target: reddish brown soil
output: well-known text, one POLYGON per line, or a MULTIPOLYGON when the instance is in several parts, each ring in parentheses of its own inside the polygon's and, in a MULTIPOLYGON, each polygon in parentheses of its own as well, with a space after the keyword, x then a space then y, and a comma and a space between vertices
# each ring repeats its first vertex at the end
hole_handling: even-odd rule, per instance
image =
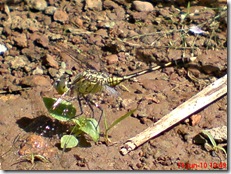
MULTIPOLYGON (((227 95, 223 97, 197 113, 201 118, 197 124, 192 126, 191 120, 185 120, 173 127, 124 156, 120 154, 120 148, 126 140, 141 132, 208 85, 225 74, 227 70, 227 27, 225 13, 221 10, 225 5, 220 2, 212 4, 205 1, 192 3, 189 11, 189 15, 181 22, 180 15, 187 11, 187 4, 183 1, 179 3, 167 1, 152 2, 153 10, 149 12, 139 12, 132 6, 133 1, 109 0, 102 1, 102 5, 96 3, 101 1, 94 1, 92 10, 89 1, 87 5, 80 0, 74 1, 49 0, 47 9, 43 11, 35 10, 28 4, 24 2, 9 5, 11 20, 4 10, 0 13, 0 43, 7 46, 8 51, 0 56, 0 104, 1 108, 0 119, 0 166, 2 170, 146 170, 227 170, 227 160, 224 154, 219 150, 215 156, 200 145, 194 144, 192 140, 200 131, 206 128, 213 128, 227 125, 227 95), (42 97, 58 97, 52 86, 55 75, 61 67, 61 60, 67 64, 66 69, 75 69, 79 72, 86 68, 64 54, 60 55, 50 44, 60 42, 66 43, 66 47, 72 50, 78 60, 83 60, 94 66, 97 70, 120 76, 130 74, 149 67, 148 64, 156 65, 160 62, 166 62, 184 57, 194 56, 198 59, 187 68, 169 68, 150 73, 122 83, 129 91, 124 90, 122 86, 115 88, 119 93, 119 97, 115 97, 104 94, 93 96, 104 110, 109 124, 130 110, 138 107, 137 111, 130 117, 122 121, 111 130, 110 134, 111 144, 106 146, 102 136, 97 144, 88 139, 89 147, 76 147, 63 153, 59 146, 59 135, 67 130, 68 126, 50 118, 42 101, 42 97), (38 140, 47 151, 40 154, 50 159, 49 164, 37 158, 32 166, 29 156, 19 156, 19 150, 27 143, 33 143, 26 138, 32 134, 42 135, 38 140), (209 33, 196 35, 188 31, 191 25, 201 25, 201 29, 209 33), (55 131, 44 132, 46 125, 54 126, 55 131), (196 77, 196 81, 187 75, 188 70, 196 77), (46 12, 56 7, 56 14, 46 12)), ((95 113, 96 120, 100 116, 97 109, 95 113)), ((104 130, 103 120, 100 124, 100 130, 104 130)), ((26 148, 35 148, 27 144, 26 148)))

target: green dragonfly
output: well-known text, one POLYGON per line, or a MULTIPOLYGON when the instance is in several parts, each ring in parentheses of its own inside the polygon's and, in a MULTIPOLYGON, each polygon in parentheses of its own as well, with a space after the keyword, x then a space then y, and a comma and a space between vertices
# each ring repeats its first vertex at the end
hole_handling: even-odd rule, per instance
MULTIPOLYGON (((57 108, 56 107, 61 101, 63 97, 69 93, 72 95, 76 96, 79 101, 81 97, 85 98, 88 94, 95 94, 104 91, 117 96, 117 92, 114 88, 114 87, 127 80, 161 69, 174 66, 182 66, 190 62, 191 62, 195 61, 196 57, 192 57, 190 58, 182 58, 175 60, 153 67, 143 70, 129 75, 121 76, 123 77, 114 76, 110 76, 109 74, 92 69, 87 69, 77 74, 75 78, 70 82, 68 81, 70 81, 67 75, 65 74, 59 79, 55 82, 54 86, 58 93, 62 95, 53 106, 53 108, 57 108)), ((65 48, 60 46, 59 44, 56 45, 61 51, 65 51, 68 55, 69 51, 65 50, 65 48)), ((77 58, 71 55, 70 55, 73 59, 77 60, 77 58)), ((98 105, 96 106, 100 108, 98 105)), ((91 110, 93 110, 92 107, 91 110)))

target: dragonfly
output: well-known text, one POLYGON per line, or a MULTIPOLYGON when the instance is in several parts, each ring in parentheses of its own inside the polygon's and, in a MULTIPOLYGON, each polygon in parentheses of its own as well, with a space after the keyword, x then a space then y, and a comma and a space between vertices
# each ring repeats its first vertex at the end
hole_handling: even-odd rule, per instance
MULTIPOLYGON (((62 95, 56 102, 53 106, 53 108, 57 108, 56 107, 61 101, 63 97, 69 93, 76 96, 79 102, 80 107, 81 105, 80 99, 82 96, 85 100, 86 99, 86 95, 90 94, 94 94, 106 91, 111 94, 117 95, 117 91, 113 88, 125 81, 151 72, 165 68, 175 66, 182 66, 188 63, 192 62, 196 60, 196 57, 191 57, 189 58, 182 58, 175 60, 156 66, 134 73, 120 77, 118 76, 112 76, 104 72, 99 71, 92 69, 87 69, 77 74, 75 78, 72 81, 68 80, 68 78, 66 74, 65 74, 59 79, 55 82, 54 86, 56 90, 59 94, 63 94, 62 95)), ((58 43, 57 47, 62 50, 63 48, 58 43)), ((75 60, 79 58, 69 55, 75 60)), ((101 108, 97 105, 95 106, 100 109, 102 113, 103 112, 101 108)), ((89 105, 92 111, 93 113, 93 108, 89 105)), ((68 51, 63 50, 67 53, 68 55, 68 51)), ((82 114, 82 110, 81 108, 81 112, 82 114)))

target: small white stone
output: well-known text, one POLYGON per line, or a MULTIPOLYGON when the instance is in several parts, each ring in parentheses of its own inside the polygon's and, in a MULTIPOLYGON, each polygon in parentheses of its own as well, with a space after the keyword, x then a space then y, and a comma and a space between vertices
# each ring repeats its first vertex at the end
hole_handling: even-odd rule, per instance
POLYGON ((43 74, 43 70, 39 67, 35 67, 37 68, 32 72, 34 76, 35 75, 42 75, 43 74))
POLYGON ((7 51, 7 47, 5 45, 1 44, 0 45, 0 54, 2 54, 7 51))
POLYGON ((196 34, 201 34, 206 32, 202 30, 197 26, 194 25, 190 27, 189 31, 190 31, 196 34))

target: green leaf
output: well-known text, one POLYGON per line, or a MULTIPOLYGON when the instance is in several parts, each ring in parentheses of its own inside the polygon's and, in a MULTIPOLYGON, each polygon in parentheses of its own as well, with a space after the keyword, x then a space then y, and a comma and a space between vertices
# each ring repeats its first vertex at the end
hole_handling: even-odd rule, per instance
POLYGON ((99 140, 99 136, 100 132, 98 123, 95 119, 91 118, 89 118, 81 117, 77 119, 73 119, 73 122, 78 125, 79 129, 80 130, 85 133, 89 135, 93 140, 93 141, 97 142, 99 140))
POLYGON ((130 111, 129 112, 115 120, 107 129, 106 131, 108 131, 113 127, 126 118, 132 115, 136 110, 136 109, 130 111))
POLYGON ((216 148, 222 150, 225 154, 227 158, 227 153, 225 149, 222 147, 221 146, 217 146, 216 148))
POLYGON ((43 97, 43 101, 51 116, 56 119, 60 121, 68 121, 73 118, 74 118, 76 114, 76 110, 74 106, 71 103, 64 100, 61 100, 59 104, 53 109, 53 106, 57 100, 56 98, 51 98, 43 97))
POLYGON ((202 133, 208 137, 213 147, 216 147, 217 145, 214 139, 211 134, 207 131, 206 130, 202 130, 202 133))
POLYGON ((72 148, 77 146, 78 145, 78 141, 76 137, 73 135, 64 135, 61 139, 61 148, 72 148))
POLYGON ((213 137, 208 131, 204 130, 202 130, 202 133, 208 137, 212 145, 212 148, 216 151, 219 149, 223 151, 227 157, 227 155, 226 150, 222 147, 218 145, 217 144, 213 137))

